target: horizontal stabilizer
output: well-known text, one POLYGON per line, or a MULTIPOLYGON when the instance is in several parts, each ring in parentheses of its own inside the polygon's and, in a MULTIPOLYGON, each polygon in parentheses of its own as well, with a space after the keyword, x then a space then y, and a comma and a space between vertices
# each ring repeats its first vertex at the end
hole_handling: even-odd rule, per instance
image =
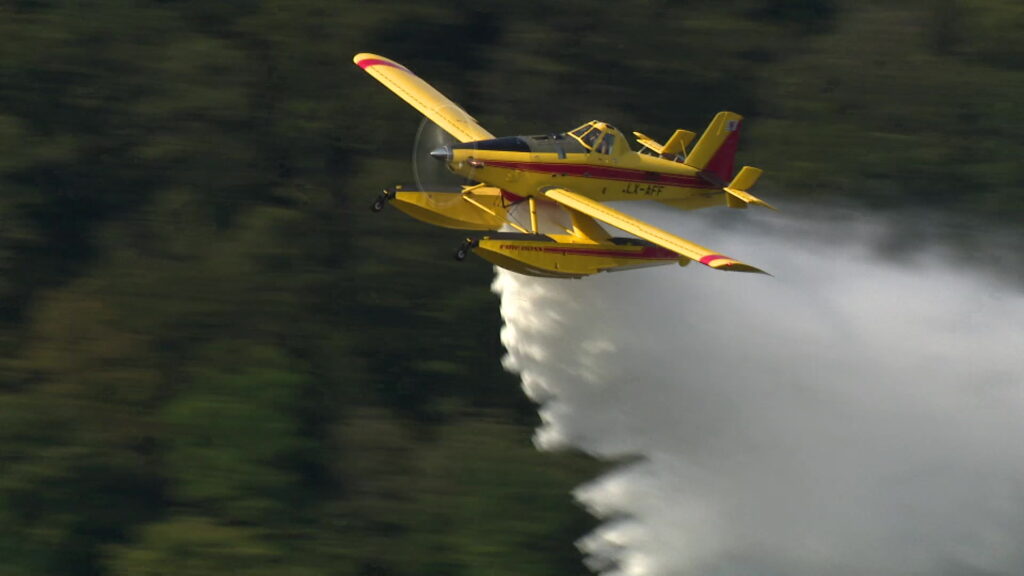
POLYGON ((697 136, 694 132, 680 129, 676 131, 664 145, 659 143, 648 136, 640 132, 633 133, 636 138, 638 143, 660 155, 666 156, 685 155, 686 149, 697 136))
POLYGON ((666 143, 661 153, 664 155, 685 155, 687 146, 696 138, 696 134, 688 130, 678 129, 674 133, 666 143))
POLYGON ((729 185, 723 190, 729 194, 729 207, 744 207, 748 204, 753 204, 765 207, 773 210, 777 210, 775 207, 747 192, 757 181, 763 172, 761 169, 749 166, 744 166, 729 185), (737 205, 737 201, 741 203, 737 205))
POLYGON ((634 131, 633 133, 637 141, 640 145, 653 151, 658 154, 661 154, 664 146, 642 132, 634 131))

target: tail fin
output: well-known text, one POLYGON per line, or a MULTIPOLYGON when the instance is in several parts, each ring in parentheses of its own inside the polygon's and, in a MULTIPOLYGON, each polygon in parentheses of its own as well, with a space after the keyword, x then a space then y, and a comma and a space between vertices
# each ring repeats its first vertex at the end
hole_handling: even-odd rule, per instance
POLYGON ((687 158, 685 164, 715 176, 724 183, 730 181, 733 176, 734 158, 738 145, 742 116, 732 112, 723 111, 716 115, 687 158))

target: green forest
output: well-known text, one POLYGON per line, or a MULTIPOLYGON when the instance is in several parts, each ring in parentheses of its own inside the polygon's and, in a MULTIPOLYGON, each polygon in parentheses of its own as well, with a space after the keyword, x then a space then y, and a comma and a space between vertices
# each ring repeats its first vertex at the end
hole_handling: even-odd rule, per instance
POLYGON ((458 264, 450 255, 464 235, 424 225, 389 210, 374 216, 367 207, 383 187, 412 181, 409 159, 420 116, 352 63, 355 52, 372 51, 400 61, 460 103, 495 135, 562 131, 596 117, 664 139, 678 127, 701 131, 717 110, 732 109, 748 117, 739 161, 766 169, 758 195, 777 205, 849 203, 883 211, 932 210, 1017 231, 1024 216, 1024 33, 1024 5, 1015 0, 724 0, 593 2, 366 2, 354 0, 0 0, 0 575, 350 574, 363 576, 587 574, 573 543, 596 522, 575 504, 569 491, 612 465, 576 453, 540 454, 530 443, 537 412, 501 365, 500 320, 490 267, 476 258, 458 264))

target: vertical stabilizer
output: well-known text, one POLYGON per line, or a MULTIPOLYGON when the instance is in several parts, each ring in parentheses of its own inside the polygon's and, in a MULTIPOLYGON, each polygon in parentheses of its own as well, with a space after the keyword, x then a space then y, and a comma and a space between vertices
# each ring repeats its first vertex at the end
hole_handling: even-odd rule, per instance
POLYGON ((685 163, 704 172, 714 175, 724 183, 730 181, 733 176, 734 159, 738 146, 742 116, 732 112, 723 111, 716 115, 687 158, 685 163))

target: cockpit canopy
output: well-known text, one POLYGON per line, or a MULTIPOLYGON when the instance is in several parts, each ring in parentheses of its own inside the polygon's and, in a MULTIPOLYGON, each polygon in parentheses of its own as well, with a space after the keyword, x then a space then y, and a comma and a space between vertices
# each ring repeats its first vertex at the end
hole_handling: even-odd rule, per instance
POLYGON ((579 142, 588 150, 604 154, 611 154, 616 151, 618 145, 628 147, 628 143, 614 126, 595 120, 583 125, 567 133, 579 142))
POLYGON ((450 155, 450 151, 459 149, 538 153, 554 153, 563 159, 569 154, 584 154, 593 152, 601 154, 617 154, 630 149, 627 141, 616 128, 606 123, 595 120, 587 123, 569 132, 540 135, 507 137, 471 142, 452 144, 437 151, 450 155))

